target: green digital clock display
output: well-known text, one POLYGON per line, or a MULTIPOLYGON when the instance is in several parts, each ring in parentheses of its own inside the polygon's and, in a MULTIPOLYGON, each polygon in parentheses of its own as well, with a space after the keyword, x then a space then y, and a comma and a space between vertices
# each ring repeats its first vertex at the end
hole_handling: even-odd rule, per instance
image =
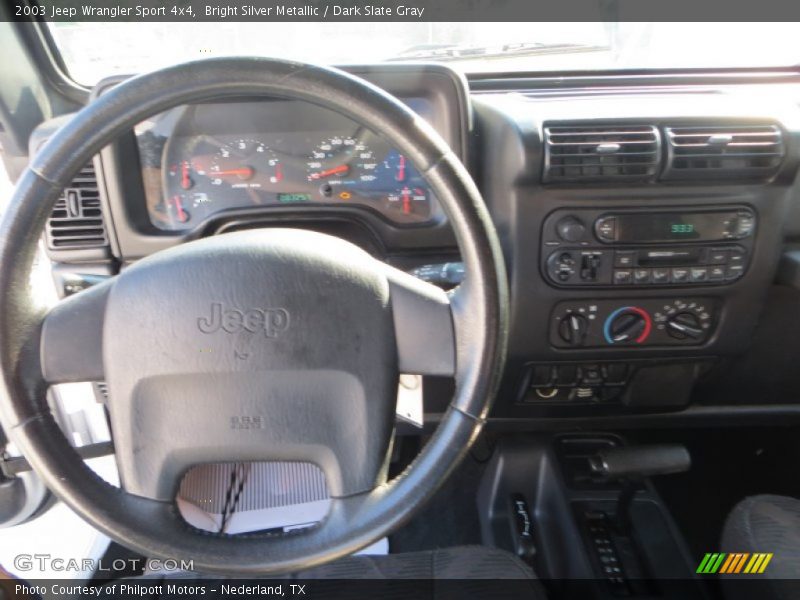
POLYGON ((670 226, 670 232, 674 235, 680 236, 681 235, 690 235, 695 233, 695 225, 692 223, 672 223, 670 226))

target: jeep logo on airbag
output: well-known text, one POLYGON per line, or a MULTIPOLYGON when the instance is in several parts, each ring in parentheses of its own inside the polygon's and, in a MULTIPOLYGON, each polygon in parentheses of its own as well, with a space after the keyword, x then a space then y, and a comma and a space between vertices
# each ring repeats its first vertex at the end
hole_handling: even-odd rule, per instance
POLYGON ((289 312, 283 308, 269 309, 251 309, 247 310, 227 309, 220 303, 212 303, 211 308, 211 314, 207 317, 200 317, 197 322, 201 332, 208 334, 221 330, 228 333, 235 333, 246 331, 253 333, 263 331, 266 337, 273 338, 289 327, 289 312))

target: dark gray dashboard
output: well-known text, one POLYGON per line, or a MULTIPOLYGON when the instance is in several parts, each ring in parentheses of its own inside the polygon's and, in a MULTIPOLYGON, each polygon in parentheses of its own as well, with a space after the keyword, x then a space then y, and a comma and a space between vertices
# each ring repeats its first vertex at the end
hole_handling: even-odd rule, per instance
MULTIPOLYGON (((470 95, 465 80, 443 66, 382 65, 356 68, 352 71, 414 104, 465 161, 481 189, 501 239, 510 278, 511 331, 506 374, 492 416, 520 419, 616 417, 680 411, 693 402, 693 393, 719 365, 749 353, 758 334, 791 220, 800 147, 800 111, 791 99, 785 101, 758 86, 729 90, 670 85, 665 88, 631 85, 615 91, 591 87, 537 90, 534 78, 507 90, 502 80, 476 83, 470 95)), ((108 241, 103 248, 49 248, 57 273, 103 275, 151 253, 183 241, 239 229, 285 226, 308 228, 344 237, 387 261, 446 286, 461 279, 455 241, 433 198, 419 218, 407 218, 382 208, 365 193, 363 202, 280 202, 279 197, 295 189, 279 190, 256 206, 237 204, 241 191, 226 197, 230 203, 190 223, 154 223, 152 210, 159 200, 148 200, 141 172, 142 148, 133 133, 105 150, 94 164, 108 241)), ((186 175, 170 153, 209 131, 223 139, 208 156, 235 142, 254 142, 245 152, 258 153, 257 143, 282 153, 281 143, 303 159, 323 141, 348 129, 324 118, 293 115, 291 106, 244 98, 231 122, 214 117, 236 111, 237 104, 211 105, 187 118, 188 108, 174 118, 175 145, 159 154, 157 186, 178 185, 186 175), (286 143, 289 131, 301 133, 286 143)), ((429 381, 426 410, 434 414, 447 404, 450 389, 447 381, 429 381)), ((389 207, 387 188, 376 191, 389 207)), ((312 180, 303 172, 297 186, 312 180)), ((392 152, 382 147, 380 161, 392 152)), ((397 160, 386 173, 396 173, 397 160)))

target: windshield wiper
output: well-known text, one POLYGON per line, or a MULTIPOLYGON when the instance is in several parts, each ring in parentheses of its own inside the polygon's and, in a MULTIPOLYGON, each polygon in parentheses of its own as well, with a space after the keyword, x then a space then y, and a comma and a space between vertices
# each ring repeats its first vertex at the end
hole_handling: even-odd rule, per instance
POLYGON ((562 43, 547 43, 526 42, 524 43, 512 43, 490 46, 450 44, 425 44, 413 46, 405 50, 396 56, 387 60, 387 62, 396 61, 421 60, 453 61, 474 59, 504 57, 545 55, 550 54, 563 54, 583 52, 593 52, 610 50, 609 46, 597 45, 562 43))

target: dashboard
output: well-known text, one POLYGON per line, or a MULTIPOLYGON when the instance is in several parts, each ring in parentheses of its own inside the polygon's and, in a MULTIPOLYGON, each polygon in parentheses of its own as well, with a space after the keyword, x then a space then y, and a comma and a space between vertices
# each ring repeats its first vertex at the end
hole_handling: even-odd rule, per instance
MULTIPOLYGON (((167 231, 189 230, 213 217, 234 209, 263 208, 278 205, 347 205, 370 211, 394 225, 421 225, 442 218, 441 210, 421 174, 406 156, 391 147, 384 139, 341 115, 306 102, 279 100, 181 106, 138 125, 135 130, 150 223, 159 229, 167 231)), ((423 118, 431 118, 432 105, 427 99, 404 98, 405 103, 423 118)))
MULTIPOLYGON (((799 223, 796 177, 800 163, 800 111, 796 102, 774 93, 777 83, 747 90, 707 88, 690 83, 657 87, 630 81, 612 91, 593 81, 571 89, 565 79, 546 84, 533 78, 470 81, 441 65, 385 64, 348 69, 399 98, 437 130, 474 176, 499 234, 509 277, 510 319, 506 369, 491 417, 515 419, 625 417, 681 411, 698 403, 698 390, 720 390, 717 401, 724 404, 761 381, 762 386, 739 403, 782 402, 783 398, 762 394, 775 370, 757 363, 761 356, 776 360, 772 340, 758 345, 759 332, 771 318, 794 321, 794 314, 770 304, 787 229, 799 223), (741 356, 750 356, 757 368, 736 368, 741 356), (746 389, 739 373, 749 376, 746 389)), ((155 252, 201 237, 243 229, 306 228, 345 238, 390 264, 449 289, 466 277, 449 221, 417 168, 383 139, 345 117, 308 103, 274 98, 245 98, 178 107, 146 121, 102 151, 94 163, 95 189, 73 186, 89 211, 101 210, 105 232, 91 244, 58 243, 56 217, 49 223, 48 252, 58 272, 81 273, 81 281, 113 273, 155 252)), ((452 390, 445 381, 426 382, 426 413, 445 411, 452 390)), ((786 388, 796 389, 795 368, 785 368, 786 388)), ((120 78, 103 81, 93 93, 99 95, 119 82, 120 78)))

